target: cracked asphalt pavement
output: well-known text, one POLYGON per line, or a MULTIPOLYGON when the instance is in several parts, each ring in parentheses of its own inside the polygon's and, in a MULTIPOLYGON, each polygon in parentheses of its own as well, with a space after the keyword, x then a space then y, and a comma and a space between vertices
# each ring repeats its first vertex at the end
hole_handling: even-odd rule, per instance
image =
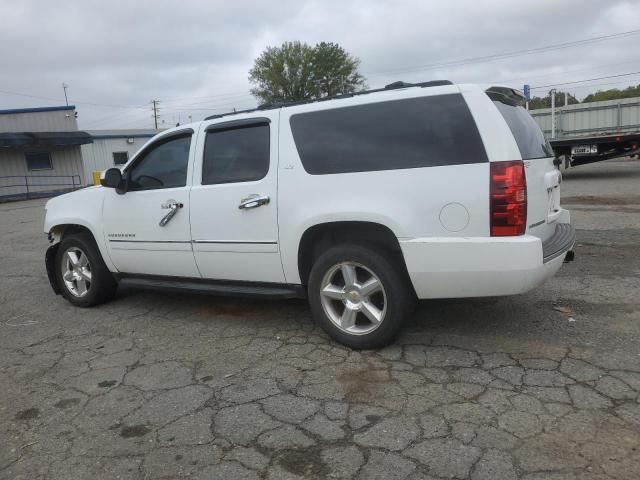
POLYGON ((565 265, 556 278, 531 293, 515 297, 422 302, 394 344, 380 351, 352 351, 330 341, 313 323, 304 301, 259 301, 121 290, 114 302, 92 309, 75 308, 51 292, 44 268, 43 200, 0 204, 0 479, 146 479, 187 477, 197 479, 439 479, 444 478, 552 480, 640 479, 640 190, 640 162, 623 160, 578 167, 564 174, 563 195, 579 234, 575 262, 565 265))

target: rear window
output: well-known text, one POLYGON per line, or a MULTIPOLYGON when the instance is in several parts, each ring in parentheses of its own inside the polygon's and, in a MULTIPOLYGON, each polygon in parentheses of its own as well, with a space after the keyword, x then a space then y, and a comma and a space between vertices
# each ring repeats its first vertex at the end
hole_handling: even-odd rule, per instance
POLYGON ((509 127, 515 139, 520 151, 523 160, 552 157, 554 153, 538 125, 529 113, 521 106, 509 105, 499 101, 494 100, 494 103, 502 115, 509 127))
POLYGON ((487 162, 486 152, 474 121, 462 96, 458 94, 451 94, 398 100, 298 114, 292 116, 290 122, 295 143, 305 170, 312 175, 414 168, 487 162))

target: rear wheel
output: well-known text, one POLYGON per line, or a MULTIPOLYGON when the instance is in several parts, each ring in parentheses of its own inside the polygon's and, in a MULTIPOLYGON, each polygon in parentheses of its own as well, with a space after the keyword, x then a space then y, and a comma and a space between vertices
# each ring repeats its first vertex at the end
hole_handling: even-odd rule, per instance
POLYGON ((382 347, 392 341, 413 307, 414 298, 404 273, 393 260, 393 255, 376 248, 351 245, 339 245, 328 250, 319 256, 312 268, 309 279, 308 294, 313 315, 318 324, 333 338, 339 342, 354 348, 373 348, 382 347))
POLYGON ((89 307, 110 300, 115 294, 117 286, 112 274, 108 270, 92 237, 87 234, 78 234, 64 237, 57 252, 55 263, 56 277, 63 296, 72 304, 82 307, 89 307))

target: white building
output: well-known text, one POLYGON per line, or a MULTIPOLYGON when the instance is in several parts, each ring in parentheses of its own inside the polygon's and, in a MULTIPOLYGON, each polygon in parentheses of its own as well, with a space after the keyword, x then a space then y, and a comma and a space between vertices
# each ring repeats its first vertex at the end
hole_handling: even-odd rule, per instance
POLYGON ((72 190, 81 186, 85 179, 80 146, 92 142, 91 137, 85 132, 79 131, 74 106, 44 107, 0 110, 0 199, 29 197, 45 195, 54 192, 72 190))
POLYGON ((152 129, 105 130, 78 131, 77 114, 74 106, 42 107, 0 110, 0 200, 27 198, 52 195, 93 184, 92 173, 123 164, 152 137, 160 131, 152 129))
POLYGON ((87 131, 93 141, 81 147, 84 170, 84 184, 92 184, 92 171, 102 171, 112 167, 124 164, 135 153, 152 137, 157 134, 160 130, 148 129, 132 129, 128 130, 91 130, 87 131))

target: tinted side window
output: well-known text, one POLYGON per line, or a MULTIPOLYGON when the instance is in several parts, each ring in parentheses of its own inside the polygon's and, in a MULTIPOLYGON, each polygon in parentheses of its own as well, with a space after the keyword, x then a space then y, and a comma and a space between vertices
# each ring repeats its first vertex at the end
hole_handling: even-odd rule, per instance
POLYGON ((523 160, 541 158, 553 157, 554 153, 544 136, 539 126, 527 111, 521 106, 516 106, 508 105, 502 102, 494 100, 494 103, 502 115, 509 127, 515 139, 520 151, 523 160))
POLYGON ((174 137, 155 146, 149 151, 145 153, 143 158, 131 169, 129 190, 144 190, 165 188, 182 187, 186 185, 189 151, 191 139, 191 134, 183 136, 174 137))
POLYGON ((207 132, 204 152, 202 185, 255 181, 265 177, 269 169, 270 154, 269 127, 266 123, 247 127, 224 130, 216 130, 207 132))
POLYGON ((311 174, 325 174, 412 168, 484 162, 488 161, 484 147, 474 121, 462 96, 458 94, 450 94, 376 103, 293 115, 290 122, 297 149, 305 170, 311 174))

